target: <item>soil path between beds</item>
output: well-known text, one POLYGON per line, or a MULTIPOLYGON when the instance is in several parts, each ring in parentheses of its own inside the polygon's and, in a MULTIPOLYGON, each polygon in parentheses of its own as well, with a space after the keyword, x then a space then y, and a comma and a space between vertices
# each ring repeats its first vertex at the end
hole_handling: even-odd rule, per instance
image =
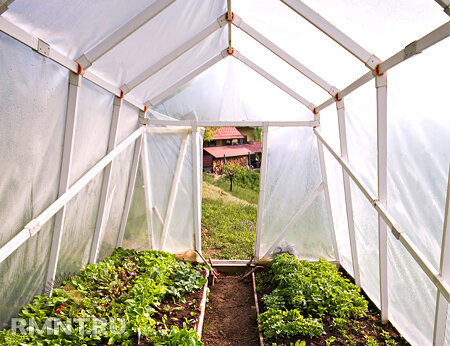
POLYGON ((202 340, 205 345, 243 345, 247 346, 258 345, 258 339, 256 319, 256 314, 251 277, 239 282, 239 275, 229 275, 221 274, 218 281, 210 289, 209 301, 207 306, 203 329, 202 340))

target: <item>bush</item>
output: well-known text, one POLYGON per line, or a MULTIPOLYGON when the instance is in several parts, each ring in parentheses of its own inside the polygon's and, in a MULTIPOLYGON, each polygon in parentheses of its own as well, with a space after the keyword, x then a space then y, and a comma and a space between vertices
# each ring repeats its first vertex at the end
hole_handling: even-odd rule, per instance
POLYGON ((251 189, 255 191, 259 191, 260 173, 249 169, 247 167, 243 167, 231 165, 224 165, 224 171, 227 175, 229 171, 234 171, 233 178, 233 183, 237 185, 242 187, 251 189))

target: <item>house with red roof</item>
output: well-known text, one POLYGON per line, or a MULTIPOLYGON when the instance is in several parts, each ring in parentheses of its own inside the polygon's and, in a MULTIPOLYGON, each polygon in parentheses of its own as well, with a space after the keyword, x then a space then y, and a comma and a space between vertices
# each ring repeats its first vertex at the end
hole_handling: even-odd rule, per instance
POLYGON ((236 127, 221 127, 214 135, 211 141, 206 143, 203 149, 203 170, 219 174, 221 174, 224 165, 229 164, 246 167, 255 168, 259 168, 260 164, 259 158, 261 157, 261 142, 247 142, 247 137, 243 135, 236 127))

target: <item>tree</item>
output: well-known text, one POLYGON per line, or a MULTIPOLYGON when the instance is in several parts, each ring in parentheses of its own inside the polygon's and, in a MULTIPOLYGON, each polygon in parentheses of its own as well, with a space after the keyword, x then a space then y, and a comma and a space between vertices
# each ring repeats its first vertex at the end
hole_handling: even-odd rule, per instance
POLYGON ((220 127, 205 127, 204 138, 203 136, 204 142, 210 142, 213 138, 214 136, 218 131, 220 127))
POLYGON ((230 192, 232 192, 233 182, 233 178, 236 172, 235 171, 233 167, 234 166, 229 165, 225 165, 227 166, 224 166, 224 171, 226 176, 230 181, 230 192))

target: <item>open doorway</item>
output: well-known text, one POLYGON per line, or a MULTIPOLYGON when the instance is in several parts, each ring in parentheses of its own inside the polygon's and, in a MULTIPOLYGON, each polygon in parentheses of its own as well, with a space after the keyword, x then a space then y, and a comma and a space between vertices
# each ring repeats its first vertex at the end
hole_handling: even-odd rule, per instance
POLYGON ((251 259, 254 253, 259 193, 260 171, 262 152, 261 134, 263 129, 257 127, 212 127, 205 129, 203 152, 202 218, 202 252, 208 257, 215 259, 251 259))

